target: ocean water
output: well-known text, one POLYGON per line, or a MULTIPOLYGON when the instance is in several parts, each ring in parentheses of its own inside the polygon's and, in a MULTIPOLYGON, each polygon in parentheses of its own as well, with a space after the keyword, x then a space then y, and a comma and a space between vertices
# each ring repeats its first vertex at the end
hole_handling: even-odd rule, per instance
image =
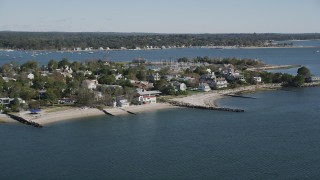
MULTIPOLYGON (((164 110, 133 115, 115 117, 105 116, 58 123, 39 129, 21 124, 0 123, 0 179, 178 179, 320 179, 320 145, 319 141, 320 133, 320 87, 314 88, 291 89, 280 91, 263 91, 248 95, 257 99, 231 98, 226 98, 217 102, 222 106, 245 109, 244 113, 223 112, 206 110, 188 109, 180 109, 164 110)), ((315 52, 320 48, 315 48, 255 49, 225 49, 221 50, 196 48, 138 51, 123 51, 95 52, 91 54, 76 54, 55 52, 46 54, 38 55, 36 59, 41 64, 46 64, 48 60, 66 58, 82 61, 92 58, 103 57, 116 61, 127 61, 140 56, 150 60, 173 59, 184 56, 191 57, 197 56, 254 58, 261 59, 270 64, 298 64, 305 65, 311 69, 314 74, 320 75, 320 53, 315 52)), ((10 56, 19 56, 20 52, 1 52, 0 57, 0 64, 11 61, 10 56)), ((21 52, 23 57, 18 59, 20 64, 30 59, 21 52)), ((295 74, 296 69, 288 70, 295 74)))
POLYGON ((39 129, 19 124, 0 124, 1 145, 0 152, 0 179, 320 179, 319 167, 320 163, 320 102, 320 88, 304 88, 302 89, 289 89, 285 91, 263 91, 248 95, 257 99, 229 98, 222 99, 218 102, 221 106, 234 107, 245 109, 245 113, 223 112, 207 110, 187 109, 162 110, 134 115, 121 116, 117 117, 105 116, 58 123, 39 129))

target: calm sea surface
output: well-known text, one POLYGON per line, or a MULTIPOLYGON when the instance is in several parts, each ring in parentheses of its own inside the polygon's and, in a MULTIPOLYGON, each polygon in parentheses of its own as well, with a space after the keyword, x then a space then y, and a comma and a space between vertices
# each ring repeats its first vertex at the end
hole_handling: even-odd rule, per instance
MULTIPOLYGON (((0 123, 0 179, 320 179, 320 173, 320 88, 316 88, 290 89, 286 91, 265 91, 247 95, 257 99, 229 98, 222 99, 218 103, 223 106, 245 109, 244 113, 221 112, 208 110, 184 109, 164 110, 140 114, 117 117, 103 116, 59 123, 38 129, 20 124, 0 123)), ((246 57, 262 59, 268 63, 277 64, 301 64, 306 65, 314 71, 319 72, 320 66, 320 53, 316 53, 317 48, 259 49, 240 49, 228 50, 194 49, 177 49, 146 51, 110 51, 108 57, 115 60, 128 60, 140 56, 153 60, 186 56, 191 57, 201 56, 220 57, 246 57)), ((64 53, 50 53, 57 56, 38 61, 43 63, 52 58, 62 59, 64 53)), ((104 52, 96 52, 85 56, 94 56, 104 52)), ((5 61, 0 55, 1 64, 5 61)))
POLYGON ((215 111, 190 109, 164 110, 147 113, 117 117, 104 116, 76 121, 59 123, 40 129, 18 124, 0 124, 1 141, 0 155, 1 179, 320 179, 320 151, 320 88, 306 88, 304 89, 292 89, 288 91, 266 91, 249 95, 258 99, 227 98, 220 101, 219 105, 246 109, 244 113, 221 112, 215 111))

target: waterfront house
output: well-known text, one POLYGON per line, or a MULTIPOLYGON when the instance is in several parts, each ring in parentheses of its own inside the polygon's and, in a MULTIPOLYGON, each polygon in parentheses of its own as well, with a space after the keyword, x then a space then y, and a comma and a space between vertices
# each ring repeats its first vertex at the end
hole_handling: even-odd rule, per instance
POLYGON ((0 98, 0 104, 3 105, 9 105, 10 103, 13 99, 11 98, 0 98))
POLYGON ((262 82, 262 78, 260 77, 253 77, 254 81, 257 83, 261 83, 262 82))
POLYGON ((83 49, 80 47, 76 47, 72 49, 75 51, 81 51, 83 49))
POLYGON ((82 85, 83 88, 91 89, 92 90, 97 88, 98 82, 97 80, 83 80, 81 85, 82 85))
POLYGON ((127 99, 122 96, 118 96, 117 98, 116 96, 116 100, 115 103, 116 101, 116 106, 119 107, 128 107, 130 104, 128 100, 129 99, 127 99))
POLYGON ((139 96, 138 97, 138 101, 143 104, 150 103, 156 103, 156 95, 158 95, 162 93, 159 91, 147 91, 143 89, 137 88, 137 92, 139 96))
POLYGON ((206 83, 199 83, 198 90, 198 91, 202 91, 207 92, 211 90, 210 86, 206 83))
POLYGON ((217 89, 226 88, 228 85, 228 83, 225 78, 221 77, 220 77, 216 79, 217 80, 213 82, 210 84, 210 88, 211 87, 215 89, 217 89))
POLYGON ((201 83, 205 83, 210 84, 216 81, 216 78, 215 73, 210 71, 209 73, 208 71, 208 73, 201 76, 200 75, 199 82, 201 83))
POLYGON ((139 96, 139 100, 138 98, 139 102, 140 102, 144 104, 152 104, 156 103, 156 96, 148 95, 142 95, 144 96, 139 96))
POLYGON ((58 104, 72 105, 76 102, 75 99, 71 98, 67 98, 65 97, 63 98, 62 98, 58 100, 58 104))
POLYGON ((306 77, 306 82, 312 83, 313 82, 320 82, 320 77, 315 76, 311 76, 307 78, 306 77))
MULTIPOLYGON (((0 104, 3 105, 9 105, 16 99, 14 98, 4 97, 6 98, 0 98, 0 104)), ((20 98, 17 98, 17 100, 18 100, 20 104, 25 104, 26 102, 26 101, 20 98)))

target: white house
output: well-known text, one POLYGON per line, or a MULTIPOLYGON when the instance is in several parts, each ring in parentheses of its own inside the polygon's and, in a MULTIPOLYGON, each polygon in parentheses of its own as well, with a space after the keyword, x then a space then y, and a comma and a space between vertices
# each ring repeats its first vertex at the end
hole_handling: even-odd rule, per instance
POLYGON ((148 79, 154 81, 159 81, 161 77, 159 73, 158 72, 153 74, 152 74, 148 76, 148 79))
POLYGON ((27 76, 28 79, 33 80, 34 78, 34 74, 33 73, 29 73, 27 76))
POLYGON ((62 98, 58 100, 58 104, 70 104, 68 105, 73 104, 76 102, 75 99, 71 98, 64 98, 66 97, 62 98))
POLYGON ((211 72, 207 72, 209 73, 207 74, 202 75, 199 79, 200 83, 208 83, 208 84, 212 83, 216 81, 216 78, 215 73, 210 71, 211 72))
POLYGON ((160 94, 162 92, 158 91, 146 91, 142 89, 138 88, 137 89, 137 93, 139 94, 138 101, 141 103, 145 104, 152 103, 156 103, 156 95, 160 94))
POLYGON ((73 72, 73 70, 71 69, 72 68, 67 65, 65 65, 62 71, 66 73, 68 73, 72 74, 73 72))
POLYGON ((156 103, 156 96, 146 95, 142 95, 144 96, 139 96, 139 102, 142 102, 144 104, 151 104, 156 103))
POLYGON ((115 74, 115 79, 118 80, 123 78, 123 75, 121 74, 117 74, 116 76, 115 74))
POLYGON ((83 72, 84 76, 88 75, 92 75, 92 72, 87 70, 83 72))
POLYGON ((198 90, 201 91, 207 92, 211 90, 210 86, 206 83, 200 83, 198 87, 198 90))
POLYGON ((174 86, 176 90, 185 91, 186 91, 187 87, 185 83, 181 83, 176 81, 172 83, 172 86, 174 86))
POLYGON ((262 82, 262 78, 260 77, 253 77, 254 81, 257 83, 261 83, 262 82))
POLYGON ((131 104, 127 101, 129 100, 121 96, 120 96, 116 98, 116 106, 119 107, 127 107, 131 104))
POLYGON ((89 89, 91 89, 92 90, 97 88, 98 82, 97 80, 83 80, 82 83, 82 87, 89 89))
POLYGON ((319 82, 320 81, 320 77, 315 76, 311 76, 305 79, 307 80, 305 81, 310 82, 319 82))
POLYGON ((9 105, 10 103, 13 99, 11 98, 0 98, 0 104, 3 105, 9 105))
MULTIPOLYGON (((6 97, 8 98, 0 98, 0 104, 3 105, 9 105, 12 101, 16 100, 14 98, 10 98, 6 97)), ((26 103, 25 100, 21 99, 22 98, 17 98, 17 100, 18 100, 20 104, 25 104, 26 103)))
POLYGON ((212 87, 216 89, 226 88, 228 84, 228 82, 224 79, 226 78, 219 77, 221 78, 217 78, 216 81, 211 84, 210 83, 210 87, 212 87))

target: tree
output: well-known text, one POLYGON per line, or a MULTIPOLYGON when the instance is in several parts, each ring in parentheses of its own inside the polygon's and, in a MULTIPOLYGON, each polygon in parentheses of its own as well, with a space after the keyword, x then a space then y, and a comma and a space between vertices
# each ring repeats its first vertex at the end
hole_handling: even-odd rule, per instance
POLYGON ((115 77, 112 75, 105 75, 101 76, 98 80, 99 84, 106 84, 111 85, 115 83, 115 77))
POLYGON ((304 77, 305 78, 310 77, 311 76, 311 72, 310 71, 307 67, 303 66, 304 67, 300 67, 297 71, 297 74, 304 77))
POLYGON ((13 98, 15 99, 11 102, 10 107, 13 112, 19 112, 20 108, 20 102, 18 98, 13 98))
POLYGON ((58 99, 56 95, 52 89, 48 89, 44 95, 44 99, 51 103, 52 105, 57 102, 57 98, 58 99))
POLYGON ((146 80, 146 72, 143 70, 139 70, 141 71, 138 71, 136 77, 139 79, 137 80, 144 81, 146 80))
POLYGON ((37 70, 38 66, 38 63, 35 61, 29 61, 21 65, 21 70, 24 71, 28 71, 33 70, 33 71, 37 70))
POLYGON ((62 68, 66 66, 70 66, 70 64, 68 60, 69 59, 63 58, 62 60, 58 62, 58 68, 62 68))
POLYGON ((36 97, 37 95, 36 89, 35 91, 33 88, 28 87, 24 87, 21 89, 20 96, 23 100, 30 101, 31 99, 36 97))
POLYGON ((86 106, 92 106, 94 102, 95 98, 94 94, 91 90, 82 88, 80 89, 79 89, 76 95, 77 104, 79 105, 86 106))
POLYGON ((292 86, 296 87, 300 87, 304 84, 305 80, 305 77, 301 75, 298 75, 294 77, 291 83, 292 86))
POLYGON ((194 73, 196 73, 200 75, 200 76, 204 74, 207 74, 207 68, 204 66, 200 66, 202 67, 197 67, 194 71, 194 73))
POLYGON ((50 72, 51 72, 58 68, 58 64, 57 61, 56 61, 53 59, 51 59, 48 63, 48 68, 50 72))
POLYGON ((291 83, 294 77, 290 74, 286 73, 282 75, 281 80, 283 84, 284 86, 285 84, 285 86, 290 84, 290 81, 291 83))

